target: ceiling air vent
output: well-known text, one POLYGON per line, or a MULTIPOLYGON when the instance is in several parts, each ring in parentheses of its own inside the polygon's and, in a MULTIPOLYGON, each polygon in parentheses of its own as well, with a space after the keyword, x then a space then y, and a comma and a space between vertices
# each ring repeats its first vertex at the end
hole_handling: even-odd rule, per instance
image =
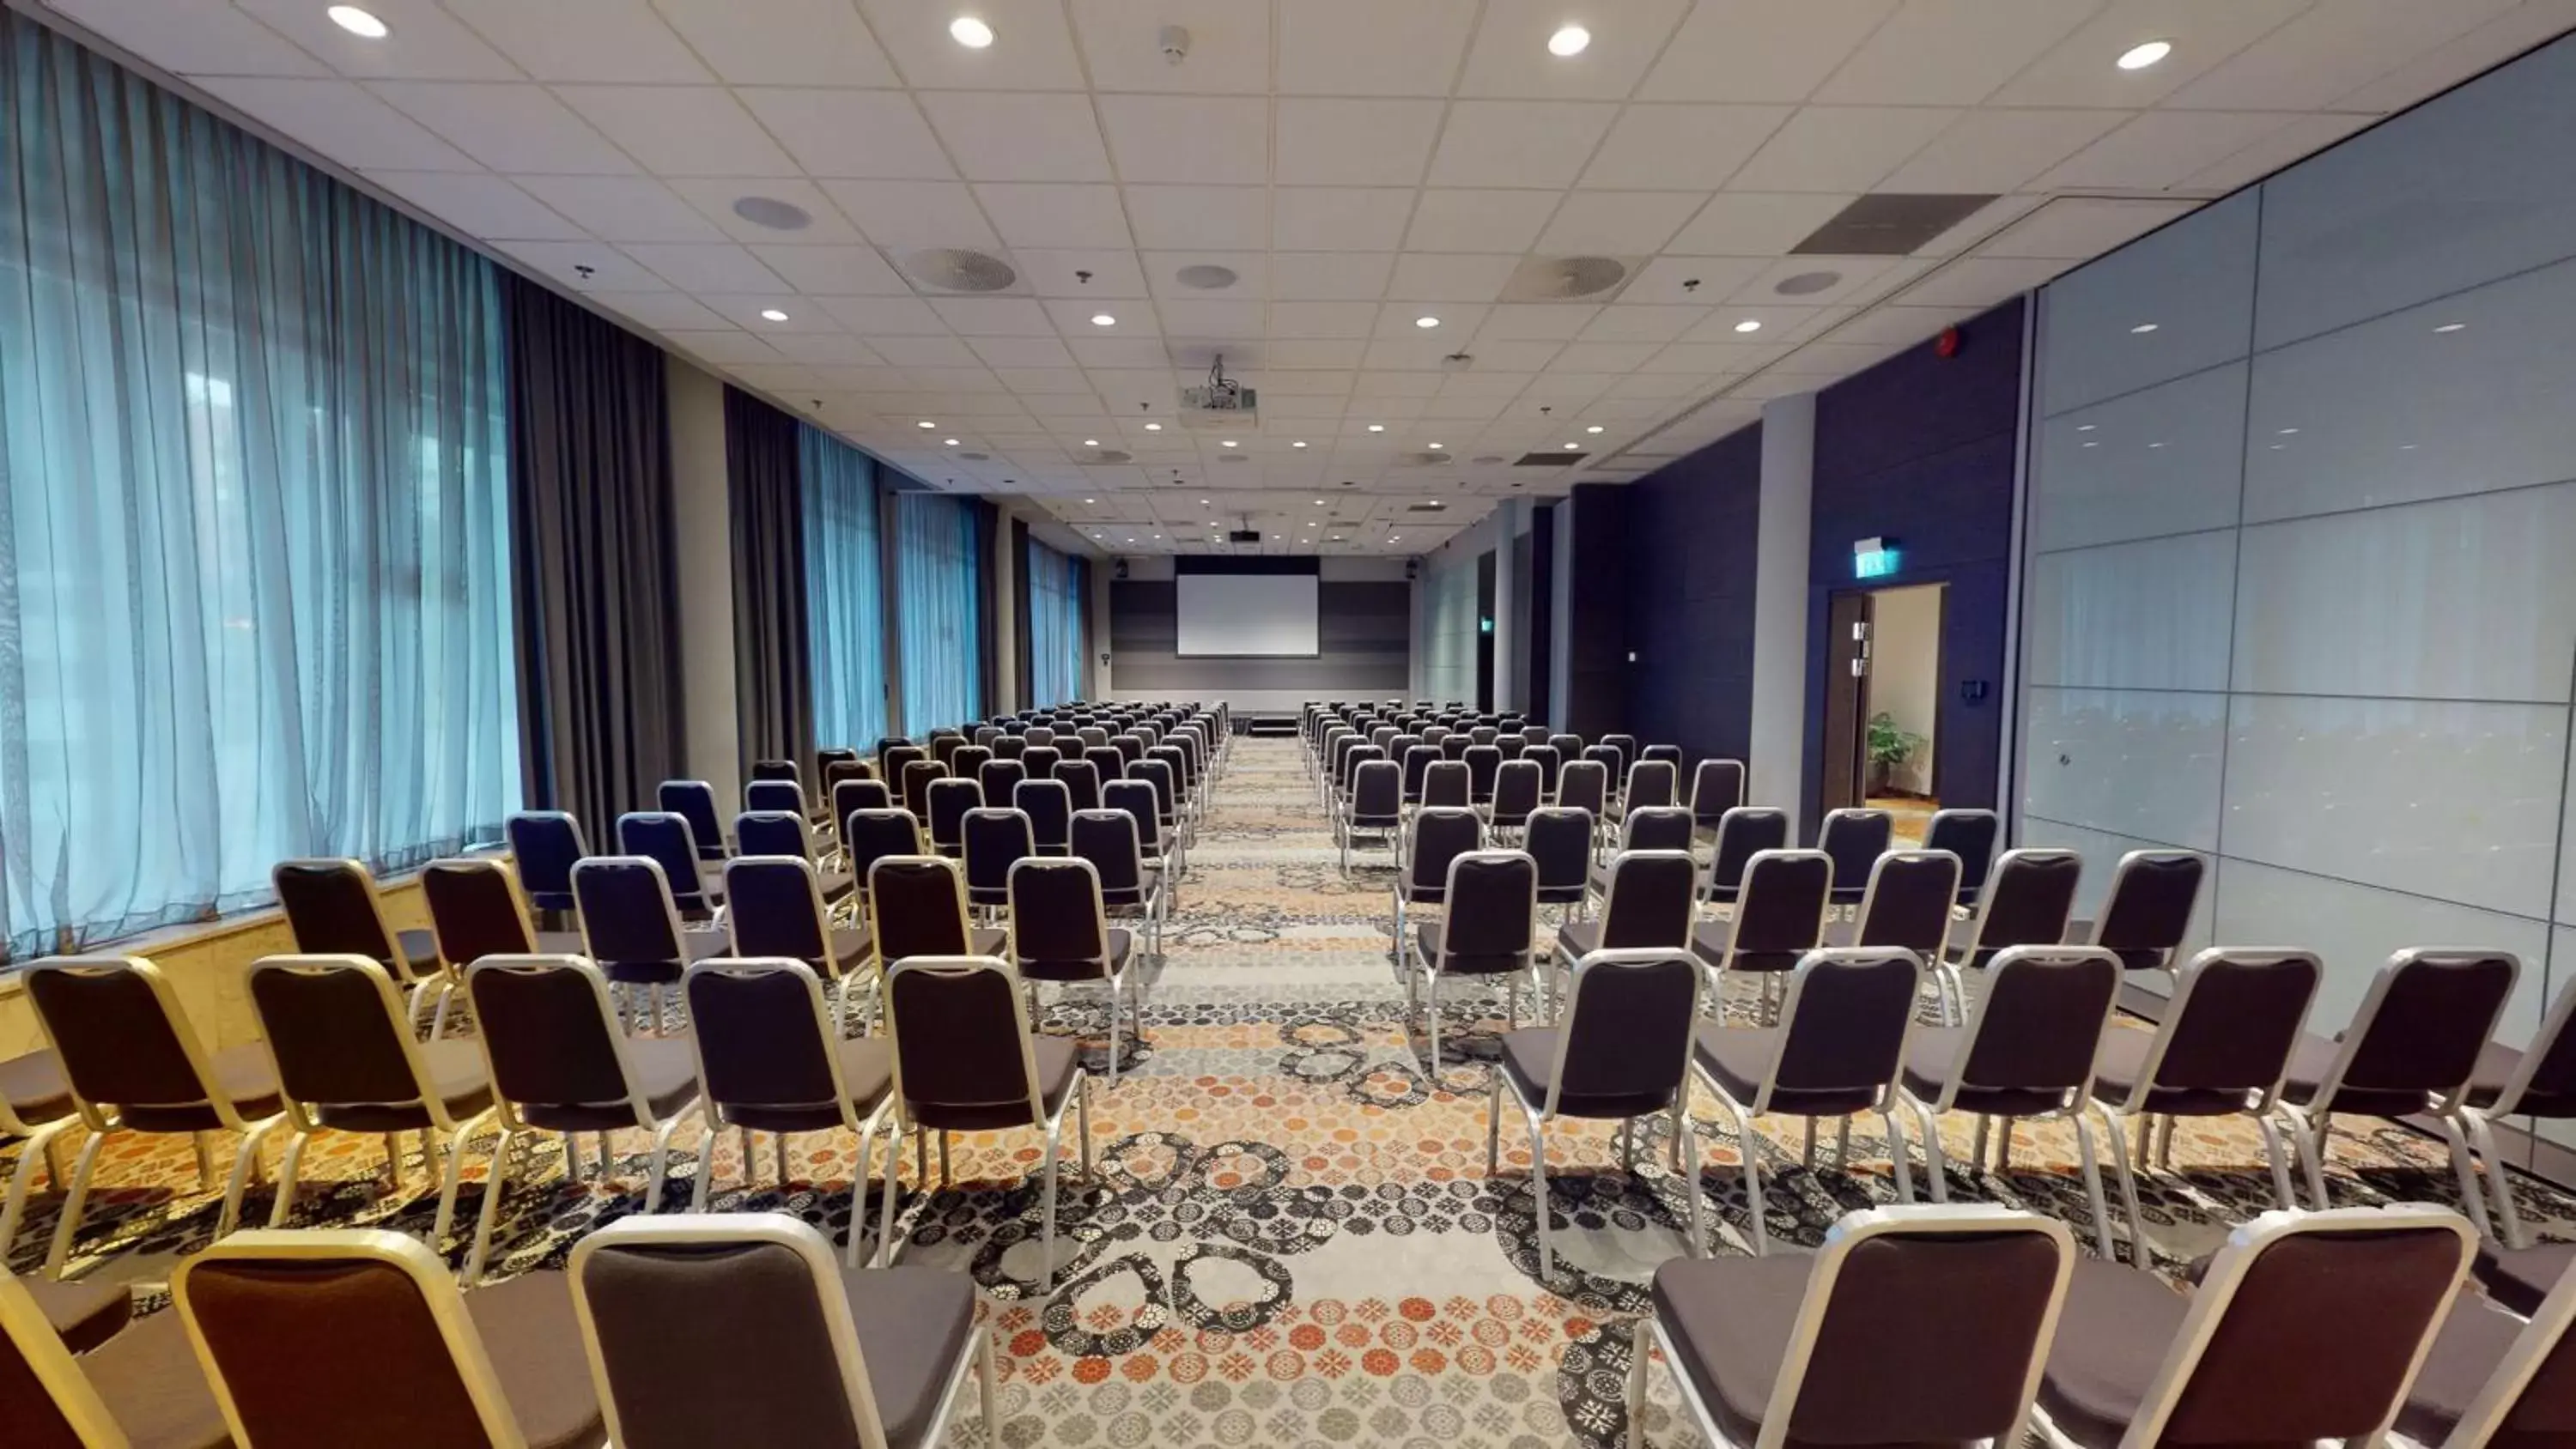
POLYGON ((936 248, 913 251, 902 258, 902 269, 916 284, 942 291, 965 293, 990 293, 1008 290, 1019 281, 1017 273, 1008 262, 990 254, 962 248, 936 248))
POLYGON ((1507 461, 1504 456, 1497 454, 1476 455, 1470 461, 1475 464, 1483 466, 1500 465, 1507 461))
POLYGON ((1606 299, 1624 285, 1636 269, 1636 260, 1606 256, 1577 256, 1553 258, 1529 258, 1517 267, 1502 291, 1501 300, 1508 302, 1536 302, 1581 299, 1606 299))
POLYGON ((1424 450, 1402 453, 1398 458, 1399 465, 1413 467, 1434 467, 1446 465, 1454 461, 1454 454, 1439 450, 1424 450))
POLYGON ((1792 255, 1905 255, 1915 251, 1996 198, 1987 194, 1877 193, 1859 197, 1790 249, 1792 255))
POLYGON ((1234 269, 1220 265, 1202 263, 1181 267, 1174 276, 1182 285, 1201 290, 1220 290, 1233 286, 1239 279, 1239 275, 1234 269))
POLYGON ((1099 464, 1124 464, 1133 461, 1133 454, 1127 451, 1116 449, 1100 449, 1090 455, 1092 461, 1099 464))
POLYGON ((1410 513, 1438 513, 1446 511, 1447 506, 1444 502, 1436 501, 1430 501, 1410 505, 1406 511, 1410 513))
POLYGON ((1515 467, 1570 467, 1579 463, 1588 455, 1580 452, 1559 451, 1551 452, 1528 452, 1513 462, 1515 467))
POLYGON ((978 462, 989 461, 991 456, 987 453, 972 451, 956 453, 954 456, 963 461, 978 462))

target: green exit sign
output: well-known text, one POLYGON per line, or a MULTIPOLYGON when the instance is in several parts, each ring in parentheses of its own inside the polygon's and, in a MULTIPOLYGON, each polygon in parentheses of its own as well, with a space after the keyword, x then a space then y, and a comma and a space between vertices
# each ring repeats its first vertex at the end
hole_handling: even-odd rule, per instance
POLYGON ((1854 575, 1858 578, 1874 578, 1890 576, 1898 572, 1900 565, 1900 554, 1893 540, 1874 537, 1857 541, 1854 545, 1854 575))

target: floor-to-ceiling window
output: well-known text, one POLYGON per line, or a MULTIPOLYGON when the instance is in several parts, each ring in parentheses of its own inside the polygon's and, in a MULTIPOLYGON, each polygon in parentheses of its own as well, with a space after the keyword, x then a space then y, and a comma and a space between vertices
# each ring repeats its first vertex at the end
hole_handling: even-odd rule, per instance
POLYGON ((899 494, 896 505, 896 617, 899 636, 903 733, 917 737, 931 729, 962 724, 982 714, 981 651, 983 646, 981 612, 983 556, 982 525, 974 500, 931 492, 899 494))
POLYGON ((1029 653, 1034 707, 1047 707, 1068 702, 1079 695, 1085 644, 1082 626, 1082 603, 1087 571, 1083 560, 1066 555, 1033 539, 1027 545, 1025 566, 1029 577, 1029 653))
POLYGON ((813 677, 814 739, 823 745, 868 749, 887 732, 887 700, 879 496, 873 459, 810 424, 799 425, 809 647, 813 677))
POLYGON ((67 948, 257 903, 279 858, 344 855, 395 868, 493 837, 521 791, 509 581, 504 348, 495 271, 487 261, 22 17, 0 13, 0 935, 13 955, 67 948))

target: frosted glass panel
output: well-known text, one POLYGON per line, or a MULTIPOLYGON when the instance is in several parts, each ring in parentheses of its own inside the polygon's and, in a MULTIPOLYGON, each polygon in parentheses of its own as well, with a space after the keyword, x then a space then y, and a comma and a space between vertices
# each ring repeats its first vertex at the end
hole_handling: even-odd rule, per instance
POLYGON ((2257 196, 2251 190, 2218 203, 2052 283, 2047 289, 2040 380, 2041 411, 2050 416, 2247 355, 2255 271, 2257 196))
POLYGON ((2221 690, 2227 686, 2231 595, 2236 567, 2236 533, 2231 530, 2040 555, 2031 562, 2025 607, 2028 679, 2034 684, 2127 688, 2221 690))
POLYGON ((2032 548, 2042 551, 2236 525, 2248 370, 2244 363, 2232 363, 2051 418, 2039 425, 2038 466, 2032 492, 2032 548))
POLYGON ((2576 407, 2569 406, 2568 383, 2576 374, 2576 264, 2568 262, 2264 354, 2254 364, 2244 511, 2249 522, 2576 479, 2576 407))
POLYGON ((2226 760, 2224 850, 2230 855, 2532 916, 2545 916, 2552 893, 2567 715, 2564 706, 2240 695, 2233 702, 2226 760))
MULTIPOLYGON (((2083 869, 2073 912, 2074 920, 2086 923, 2098 917, 2100 906, 2121 857, 2134 850, 2168 850, 2174 848, 2171 842, 2136 838, 2034 817, 2030 819, 2019 843, 2027 847, 2073 849, 2083 857, 2083 869)), ((2214 913, 2212 879, 2205 876, 2185 942, 2187 951, 2202 950, 2214 942, 2214 913)), ((2156 979, 2151 973, 2129 973, 2130 984, 2145 985, 2156 979)))
POLYGON ((2033 688, 2029 695, 2022 805, 2027 814, 2156 842, 2206 851, 2217 849, 2226 704, 2225 695, 2033 688))
POLYGON ((2263 183, 2259 345, 2271 347, 2566 257, 2576 232, 2576 70, 2576 43, 2563 40, 2263 183))
POLYGON ((2576 570, 2568 566, 2569 545, 2576 540, 2576 484, 2270 524, 2244 529, 2233 682, 2237 690, 2500 700, 2566 701, 2576 652, 2576 570))
POLYGON ((2520 956, 2524 967, 2497 1034, 2509 1043, 2526 1042, 2540 1021, 2545 999, 2542 962, 2548 928, 2541 922, 2275 868, 2230 857, 2219 861, 2215 927, 2218 939, 2232 943, 2295 946, 2319 952, 2326 971, 2309 1018, 2309 1029, 2329 1036, 2348 1024, 2375 973, 2397 949, 2438 946, 2502 950, 2520 956))

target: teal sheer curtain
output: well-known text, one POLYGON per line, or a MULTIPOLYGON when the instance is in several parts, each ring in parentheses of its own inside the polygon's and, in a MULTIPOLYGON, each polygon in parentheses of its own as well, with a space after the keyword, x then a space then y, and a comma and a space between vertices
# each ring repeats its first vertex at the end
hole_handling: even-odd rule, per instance
POLYGON ((957 725, 982 716, 981 657, 982 532, 973 500, 929 491, 899 494, 896 512, 897 619, 899 629, 903 733, 917 738, 934 728, 957 725))
POLYGON ((1084 579, 1084 563, 1033 539, 1028 542, 1025 565, 1029 578, 1029 649, 1034 707, 1045 708, 1071 701, 1079 696, 1084 648, 1081 602, 1084 579))
POLYGON ((880 548, 879 497, 873 459, 810 424, 800 424, 807 614, 813 685, 814 739, 822 746, 870 749, 887 733, 883 568, 880 548))
POLYGON ((489 263, 19 15, 0 12, 0 931, 13 955, 69 948, 262 902, 279 858, 347 855, 393 869, 493 838, 521 792, 509 580, 504 346, 496 276, 489 263))

